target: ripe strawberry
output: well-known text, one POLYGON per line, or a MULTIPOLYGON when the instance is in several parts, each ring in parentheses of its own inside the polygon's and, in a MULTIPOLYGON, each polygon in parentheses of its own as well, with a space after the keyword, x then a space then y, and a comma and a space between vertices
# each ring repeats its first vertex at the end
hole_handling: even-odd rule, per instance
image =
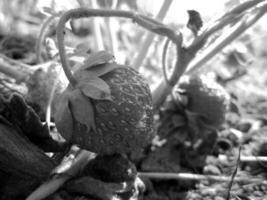
POLYGON ((229 102, 229 97, 228 93, 224 89, 224 88, 214 81, 206 77, 202 76, 198 77, 199 76, 184 76, 181 80, 176 89, 180 96, 186 95, 187 101, 185 106, 188 111, 201 116, 202 120, 208 125, 217 128, 224 122, 227 109, 229 102))
POLYGON ((133 151, 144 146, 149 142, 153 135, 153 125, 152 102, 151 94, 148 85, 142 76, 137 72, 134 69, 111 62, 111 58, 109 54, 101 52, 88 58, 85 62, 83 67, 74 73, 74 76, 78 82, 76 87, 69 85, 62 95, 59 104, 55 117, 56 125, 59 131, 66 140, 70 142, 78 145, 82 148, 98 153, 106 154, 121 153, 125 153, 133 151))

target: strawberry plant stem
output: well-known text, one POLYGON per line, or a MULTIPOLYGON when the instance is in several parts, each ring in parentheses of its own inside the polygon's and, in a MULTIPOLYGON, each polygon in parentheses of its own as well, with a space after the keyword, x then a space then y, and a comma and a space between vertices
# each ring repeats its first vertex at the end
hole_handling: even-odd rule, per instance
POLYGON ((70 70, 69 64, 66 58, 66 53, 64 43, 64 30, 65 24, 68 20, 72 18, 93 17, 122 17, 131 19, 138 24, 143 27, 153 32, 167 37, 176 44, 181 44, 181 35, 176 33, 165 25, 158 22, 153 21, 153 19, 150 20, 149 18, 138 14, 126 11, 116 10, 106 10, 94 9, 82 8, 73 9, 68 11, 62 15, 59 21, 57 28, 57 37, 59 49, 59 53, 64 71, 68 79, 73 86, 77 85, 77 80, 73 76, 70 70))
POLYGON ((61 13, 57 13, 50 16, 46 19, 45 20, 41 27, 41 30, 40 30, 36 44, 36 55, 37 63, 38 63, 42 62, 41 53, 42 47, 45 37, 47 33, 47 31, 50 25, 54 22, 55 18, 59 17, 61 13))

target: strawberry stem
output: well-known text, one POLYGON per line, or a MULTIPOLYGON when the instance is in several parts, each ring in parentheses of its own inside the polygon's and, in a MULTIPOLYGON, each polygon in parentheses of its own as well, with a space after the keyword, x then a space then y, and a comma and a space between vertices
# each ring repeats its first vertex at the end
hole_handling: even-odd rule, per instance
POLYGON ((36 45, 36 55, 37 63, 41 63, 43 61, 41 57, 41 51, 43 43, 47 33, 48 27, 54 22, 55 18, 59 17, 62 14, 60 13, 56 13, 52 15, 45 19, 44 23, 42 24, 40 32, 38 36, 38 39, 36 45))
POLYGON ((70 70, 69 63, 66 58, 66 53, 64 43, 64 30, 65 24, 68 20, 73 18, 92 17, 122 17, 126 18, 131 19, 138 24, 143 27, 157 34, 168 37, 172 41, 180 47, 181 41, 181 34, 177 34, 171 29, 159 22, 144 16, 127 11, 113 10, 90 9, 86 8, 79 8, 73 9, 68 11, 62 15, 59 21, 57 28, 57 36, 59 52, 60 57, 62 64, 63 69, 68 79, 73 86, 77 85, 77 80, 73 76, 70 70))

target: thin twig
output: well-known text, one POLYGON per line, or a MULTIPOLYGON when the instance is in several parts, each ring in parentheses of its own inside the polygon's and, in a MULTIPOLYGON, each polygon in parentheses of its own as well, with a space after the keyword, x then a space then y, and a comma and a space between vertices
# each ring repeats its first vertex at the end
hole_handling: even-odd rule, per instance
MULTIPOLYGON (((162 180, 183 180, 202 181, 208 181, 225 182, 229 182, 231 179, 231 177, 226 176, 206 175, 199 174, 185 173, 177 173, 159 172, 140 172, 138 173, 141 178, 143 177, 146 178, 162 180)), ((260 183, 267 184, 267 181, 257 178, 248 178, 236 177, 234 181, 238 183, 246 184, 253 183, 260 183)))
POLYGON ((252 0, 244 2, 242 4, 238 5, 237 6, 233 8, 222 16, 221 19, 226 17, 227 16, 232 16, 236 14, 239 14, 243 12, 248 10, 248 9, 252 8, 258 4, 265 1, 266 0, 252 0))
POLYGON ((171 41, 167 39, 165 43, 164 44, 162 56, 162 61, 163 75, 166 82, 166 83, 170 84, 169 81, 168 74, 167 76, 166 61, 166 57, 168 49, 168 47, 170 42, 171 41))
POLYGON ((234 171, 231 177, 230 183, 229 184, 227 193, 226 200, 230 200, 231 193, 231 189, 236 175, 238 170, 238 167, 240 162, 241 146, 239 148, 238 157, 236 162, 236 166, 234 171))
MULTIPOLYGON (((46 122, 50 130, 51 120, 51 109, 52 105, 55 95, 57 87, 59 83, 59 76, 57 76, 54 81, 53 84, 51 91, 50 91, 47 105, 46 110, 46 122)), ((62 68, 60 68, 59 73, 59 74, 62 73, 62 68)))
MULTIPOLYGON (((245 163, 267 163, 267 157, 263 156, 242 156, 241 154, 240 158, 240 162, 245 163)), ((227 160, 231 160, 234 158, 230 158, 225 155, 219 155, 219 160, 225 161, 227 160)))

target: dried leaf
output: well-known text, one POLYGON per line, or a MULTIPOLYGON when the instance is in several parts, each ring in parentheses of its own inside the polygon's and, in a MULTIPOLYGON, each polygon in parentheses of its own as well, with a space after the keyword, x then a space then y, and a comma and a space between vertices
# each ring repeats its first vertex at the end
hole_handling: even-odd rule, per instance
POLYGON ((61 97, 59 100, 59 104, 57 107, 55 115, 55 120, 56 126, 62 136, 68 141, 70 141, 72 137, 73 123, 72 113, 71 112, 69 106, 69 97, 71 96, 69 92, 69 91, 65 90, 61 95, 61 97))
POLYGON ((104 100, 111 100, 111 93, 109 85, 103 80, 99 78, 95 77, 94 78, 87 82, 83 82, 78 86, 81 90, 84 95, 88 97, 93 99, 104 100))
POLYGON ((109 63, 114 61, 114 56, 111 54, 105 51, 98 51, 100 52, 93 53, 85 59, 84 63, 84 67, 83 65, 82 69, 89 69, 90 67, 102 64, 109 63))
POLYGON ((194 10, 188 10, 189 19, 187 23, 187 27, 193 32, 193 34, 197 35, 199 31, 203 25, 203 22, 199 12, 194 10))
POLYGON ((94 115, 94 112, 90 99, 83 95, 81 91, 78 89, 76 89, 71 92, 71 95, 69 99, 70 101, 71 111, 73 115, 74 118, 80 123, 86 125, 86 126, 88 130, 86 131, 90 131, 92 128, 94 132, 95 131, 96 131, 94 115))

